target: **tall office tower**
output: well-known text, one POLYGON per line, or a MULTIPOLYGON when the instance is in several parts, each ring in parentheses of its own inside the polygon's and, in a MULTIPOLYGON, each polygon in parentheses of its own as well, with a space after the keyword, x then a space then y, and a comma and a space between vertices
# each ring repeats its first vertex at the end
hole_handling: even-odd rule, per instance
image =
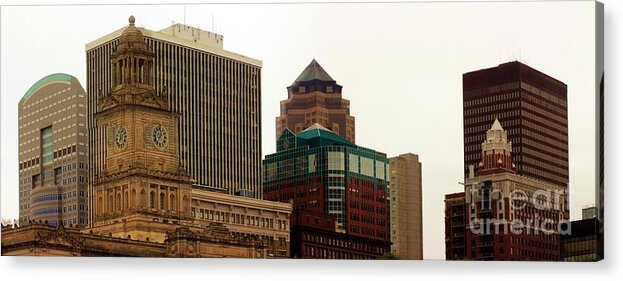
POLYGON ((567 88, 565 84, 522 63, 515 61, 490 68, 467 73, 463 75, 464 143, 464 162, 465 176, 467 177, 469 164, 477 167, 482 160, 480 148, 486 132, 495 119, 499 120, 502 126, 508 130, 508 137, 512 144, 513 160, 517 173, 567 188, 569 178, 567 88))
MULTIPOLYGON (((296 134, 286 128, 277 140, 277 152, 266 156, 264 163, 264 195, 266 200, 286 202, 293 201, 293 217, 300 217, 299 213, 305 213, 291 225, 293 229, 299 226, 313 227, 313 223, 301 218, 308 217, 318 224, 319 220, 327 221, 324 215, 330 216, 334 223, 328 227, 333 229, 332 233, 342 233, 365 240, 372 247, 386 250, 375 253, 379 256, 390 249, 389 227, 388 222, 389 213, 387 199, 387 170, 388 160, 383 153, 355 145, 351 142, 318 124, 314 125, 296 134)), ((293 231, 291 244, 293 254, 297 253, 297 242, 303 241, 295 239, 296 235, 293 231)), ((320 243, 327 247, 331 246, 328 240, 316 241, 316 247, 320 243)), ((303 252, 303 257, 315 257, 310 253, 303 252)), ((326 224, 320 228, 327 228, 326 224)))
POLYGON ((78 80, 73 76, 58 73, 46 76, 35 83, 25 94, 18 105, 19 125, 19 222, 26 225, 30 220, 45 221, 50 225, 56 226, 61 223, 81 227, 87 225, 88 196, 86 179, 88 166, 87 134, 85 110, 86 98, 85 92, 78 80))
MULTIPOLYGON (((139 27, 148 45, 155 54, 153 72, 148 74, 153 81, 156 95, 167 98, 170 110, 180 113, 177 131, 179 140, 178 152, 183 168, 189 172, 194 182, 193 187, 220 191, 229 194, 237 194, 255 198, 262 198, 261 189, 261 89, 260 85, 261 61, 224 50, 223 36, 180 24, 176 24, 159 31, 153 31, 139 27)), ((89 176, 91 180, 102 173, 104 166, 104 132, 99 130, 93 115, 102 98, 111 94, 112 70, 110 60, 112 53, 116 50, 123 27, 86 45, 87 77, 87 91, 90 95, 87 104, 91 170, 89 176)), ((127 60, 126 64, 135 63, 127 60)))
POLYGON ((276 130, 277 138, 286 127, 295 133, 297 133, 316 123, 324 127, 329 129, 353 143, 355 143, 355 118, 350 115, 350 101, 342 98, 342 86, 337 84, 336 82, 314 59, 287 89, 288 93, 288 99, 281 101, 281 116, 276 117, 276 130))
MULTIPOLYGON (((530 177, 516 174, 511 146, 506 132, 496 119, 481 146, 482 165, 468 167, 469 172, 465 182, 464 219, 460 219, 461 208, 446 210, 446 247, 453 247, 452 249, 446 248, 446 257, 451 259, 460 258, 460 251, 454 251, 454 246, 460 248, 460 239, 453 241, 447 234, 461 234, 460 228, 465 227, 465 257, 474 260, 548 260, 552 261, 560 259, 560 230, 569 229, 564 225, 566 188, 530 177)), ((446 209, 449 202, 450 196, 446 196, 446 209)), ((461 195, 454 196, 460 200, 461 195)))
POLYGON ((415 259, 419 260, 423 259, 422 212, 422 169, 418 155, 407 153, 395 157, 389 158, 390 202, 390 233, 392 244, 392 251, 401 259, 415 259))

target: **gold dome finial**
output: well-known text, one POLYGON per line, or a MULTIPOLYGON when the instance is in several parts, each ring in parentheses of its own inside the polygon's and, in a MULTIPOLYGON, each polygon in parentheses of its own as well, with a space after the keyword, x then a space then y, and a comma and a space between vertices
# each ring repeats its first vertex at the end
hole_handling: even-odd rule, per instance
POLYGON ((129 18, 129 25, 134 26, 135 20, 135 18, 132 14, 129 18))

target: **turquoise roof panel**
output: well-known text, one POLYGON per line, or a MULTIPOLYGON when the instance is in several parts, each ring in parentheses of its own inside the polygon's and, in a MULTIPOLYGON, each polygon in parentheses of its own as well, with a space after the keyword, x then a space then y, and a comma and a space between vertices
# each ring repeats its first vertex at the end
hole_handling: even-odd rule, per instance
POLYGON ((20 102, 24 102, 26 101, 36 92, 41 88, 46 85, 52 83, 58 82, 67 83, 71 83, 71 81, 73 77, 70 75, 62 73, 55 73, 46 76, 42 78, 30 87, 29 89, 22 98, 20 102))

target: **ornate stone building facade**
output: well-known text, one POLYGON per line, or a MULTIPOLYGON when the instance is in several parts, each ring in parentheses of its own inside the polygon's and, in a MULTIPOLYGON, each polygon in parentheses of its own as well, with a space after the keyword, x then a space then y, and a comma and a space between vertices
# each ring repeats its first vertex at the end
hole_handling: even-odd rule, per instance
POLYGON ((138 257, 185 257, 208 258, 266 258, 266 252, 262 243, 253 237, 241 238, 232 236, 223 225, 215 223, 204 229, 194 231, 185 227, 180 227, 167 234, 164 242, 158 242, 138 239, 132 236, 124 237, 114 237, 110 234, 106 234, 81 231, 75 227, 67 228, 60 224, 57 228, 44 223, 32 222, 28 225, 19 227, 11 225, 2 225, 2 256, 115 256, 138 257))
POLYGON ((507 133, 496 119, 486 134, 485 140, 481 145, 481 162, 475 167, 470 165, 468 175, 466 179, 464 193, 458 193, 446 196, 446 248, 446 259, 497 260, 527 260, 556 261, 560 259, 560 233, 565 230, 565 217, 567 192, 565 187, 528 177, 516 174, 512 150, 514 144, 508 141, 507 133), (459 244, 464 242, 464 248, 459 244))
POLYGON ((264 243, 267 256, 281 258, 290 257, 290 218, 292 211, 292 204, 262 200, 208 191, 194 188, 192 192, 192 210, 195 226, 206 227, 214 223, 221 223, 228 228, 234 237, 255 237, 264 243))
POLYGON ((110 232, 117 236, 124 237, 130 235, 139 239, 149 238, 158 241, 163 241, 167 229, 174 229, 176 225, 187 225, 191 223, 192 216, 190 207, 191 189, 192 182, 190 176, 181 166, 177 149, 179 142, 177 131, 178 114, 169 110, 167 98, 155 94, 153 76, 154 54, 146 43, 142 34, 134 25, 134 18, 130 17, 130 24, 121 35, 116 49, 111 58, 112 71, 111 76, 111 94, 101 97, 95 118, 102 134, 101 146, 104 152, 104 166, 94 181, 94 205, 95 219, 92 231, 110 232))
MULTIPOLYGON (((176 147, 167 146, 167 150, 175 149, 179 155, 181 165, 191 176, 194 187, 205 189, 210 188, 224 193, 261 199, 261 85, 261 61, 225 50, 223 46, 223 36, 181 24, 175 24, 158 31, 135 27, 142 34, 145 43, 155 55, 149 65, 151 71, 139 74, 156 90, 154 100, 161 102, 158 96, 167 101, 166 107, 178 115, 177 128, 166 131, 169 138, 177 138, 176 147)), ((122 61, 111 64, 115 49, 119 50, 125 28, 121 28, 86 44, 87 120, 89 135, 89 161, 92 167, 89 171, 89 188, 92 189, 96 178, 104 172, 107 152, 105 142, 112 136, 93 118, 104 99, 98 97, 112 94, 122 78, 121 73, 126 66, 122 61)), ((138 68, 146 69, 146 64, 138 68)))
POLYGON ((81 229, 67 228, 61 221, 55 226, 43 226, 50 221, 39 220, 27 226, 3 226, 2 255, 54 255, 182 257, 231 257, 244 258, 289 257, 289 221, 293 204, 267 201, 217 192, 210 188, 194 187, 191 177, 184 168, 178 150, 180 141, 178 131, 179 114, 170 110, 166 95, 156 93, 153 76, 155 55, 141 31, 134 26, 135 17, 130 17, 130 24, 119 36, 118 44, 110 59, 111 93, 99 96, 98 107, 94 117, 100 133, 96 142, 102 152, 103 160, 93 183, 94 192, 89 194, 94 204, 93 226, 81 229))

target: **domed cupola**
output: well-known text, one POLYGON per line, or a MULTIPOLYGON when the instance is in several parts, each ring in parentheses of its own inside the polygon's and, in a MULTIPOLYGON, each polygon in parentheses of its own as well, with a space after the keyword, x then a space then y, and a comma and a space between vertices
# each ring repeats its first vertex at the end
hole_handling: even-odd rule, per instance
POLYGON ((117 52, 130 50, 133 51, 149 51, 149 46, 145 43, 145 39, 142 33, 135 25, 135 20, 134 16, 130 16, 129 20, 129 24, 127 28, 123 31, 119 38, 119 43, 117 46, 117 52))
POLYGON ((130 85, 140 88, 153 88, 154 71, 153 71, 155 55, 147 43, 143 34, 135 25, 135 20, 134 16, 130 16, 129 21, 129 25, 122 33, 119 38, 118 44, 111 56, 111 81, 113 92, 126 86, 130 85))

